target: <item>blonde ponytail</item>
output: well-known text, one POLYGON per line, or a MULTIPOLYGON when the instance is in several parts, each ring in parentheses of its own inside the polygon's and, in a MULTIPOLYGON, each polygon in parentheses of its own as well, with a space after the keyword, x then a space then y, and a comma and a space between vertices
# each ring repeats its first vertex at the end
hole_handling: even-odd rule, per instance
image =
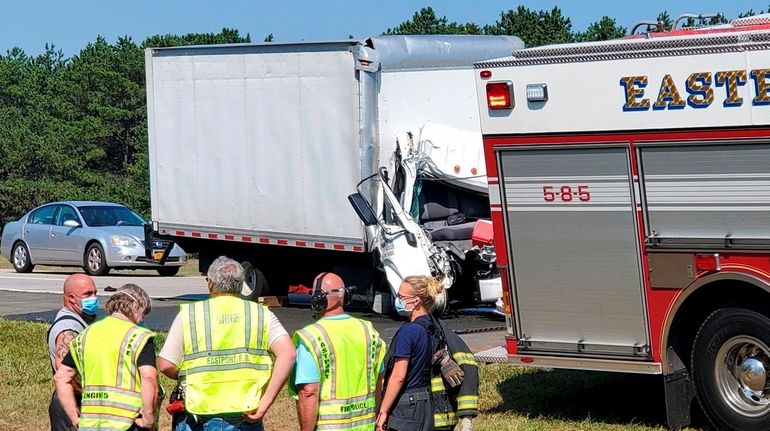
POLYGON ((425 276, 407 276, 403 281, 410 285, 412 292, 415 296, 419 297, 427 310, 432 310, 436 297, 441 294, 444 288, 443 284, 440 281, 433 277, 425 276))

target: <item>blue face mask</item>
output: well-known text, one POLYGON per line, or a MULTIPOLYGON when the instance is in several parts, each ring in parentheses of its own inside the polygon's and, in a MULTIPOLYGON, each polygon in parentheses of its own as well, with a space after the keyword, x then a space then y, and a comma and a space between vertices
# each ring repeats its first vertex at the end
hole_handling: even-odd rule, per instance
POLYGON ((98 297, 94 296, 91 297, 81 298, 81 309, 83 313, 87 315, 92 316, 96 315, 99 306, 99 302, 98 297))
POLYGON ((137 325, 140 327, 145 328, 146 328, 145 320, 143 318, 137 325))
POLYGON ((397 297, 396 297, 394 302, 394 306, 396 310, 400 315, 407 316, 414 310, 414 307, 410 308, 412 309, 407 309, 405 304, 403 300, 401 298, 397 297))

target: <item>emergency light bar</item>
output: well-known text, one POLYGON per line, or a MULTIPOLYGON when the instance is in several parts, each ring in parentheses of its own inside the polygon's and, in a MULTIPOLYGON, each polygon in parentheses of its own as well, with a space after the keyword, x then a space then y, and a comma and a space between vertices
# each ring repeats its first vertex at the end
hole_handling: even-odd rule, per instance
POLYGON ((512 84, 509 80, 505 82, 495 82, 486 84, 487 102, 488 108, 492 110, 509 109, 513 109, 512 84))

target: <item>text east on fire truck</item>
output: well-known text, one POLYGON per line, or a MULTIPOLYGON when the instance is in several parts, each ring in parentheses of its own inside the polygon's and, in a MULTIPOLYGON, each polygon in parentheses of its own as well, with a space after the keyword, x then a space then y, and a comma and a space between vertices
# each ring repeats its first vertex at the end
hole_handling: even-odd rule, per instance
POLYGON ((505 342, 505 360, 520 365, 663 375, 669 427, 676 429, 690 422, 690 408, 695 398, 717 429, 770 430, 770 106, 770 14, 722 25, 635 35, 614 41, 547 46, 517 51, 510 57, 476 63, 476 77, 498 266, 502 275, 508 332, 505 342))

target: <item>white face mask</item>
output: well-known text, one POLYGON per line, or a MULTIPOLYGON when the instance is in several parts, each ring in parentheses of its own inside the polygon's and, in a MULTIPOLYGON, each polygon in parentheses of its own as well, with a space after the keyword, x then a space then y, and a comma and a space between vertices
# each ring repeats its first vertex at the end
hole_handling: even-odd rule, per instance
MULTIPOLYGON (((414 306, 413 304, 411 308, 406 308, 406 303, 400 297, 396 297, 395 302, 394 300, 394 305, 397 312, 402 315, 408 315, 414 310, 414 306)), ((414 302, 415 297, 408 300, 410 302, 414 302)))

